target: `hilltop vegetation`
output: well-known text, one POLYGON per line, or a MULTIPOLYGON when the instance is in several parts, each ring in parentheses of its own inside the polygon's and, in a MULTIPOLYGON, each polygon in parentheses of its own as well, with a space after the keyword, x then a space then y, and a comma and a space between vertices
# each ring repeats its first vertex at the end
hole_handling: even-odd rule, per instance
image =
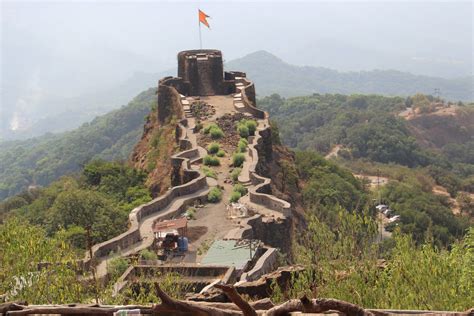
POLYGON ((43 136, 22 141, 0 142, 0 200, 26 189, 31 185, 39 185, 44 186, 66 174, 80 170, 89 161, 93 159, 120 160, 127 160, 133 148, 141 136, 145 117, 156 103, 155 89, 149 89, 136 97, 126 106, 99 117, 75 130, 59 134, 48 134, 43 136))
MULTIPOLYGON (((342 145, 345 149, 340 152, 340 156, 349 159, 362 159, 383 163, 391 163, 403 165, 410 167, 420 167, 433 166, 433 175, 437 167, 452 171, 452 176, 468 177, 474 174, 470 153, 474 150, 472 142, 464 142, 465 138, 464 134, 472 135, 472 127, 467 124, 468 127, 458 126, 459 133, 452 136, 450 140, 435 150, 431 147, 424 145, 425 139, 412 132, 412 124, 397 115, 406 108, 411 99, 403 99, 399 97, 386 97, 374 95, 354 95, 350 96, 325 94, 326 95, 314 94, 307 97, 283 98, 278 95, 274 95, 261 99, 259 105, 270 113, 271 117, 279 124, 279 128, 283 142, 292 148, 303 150, 311 149, 326 154, 336 145, 342 145)), ((457 116, 474 119, 474 106, 464 106, 457 111, 457 116)))
MULTIPOLYGON (((474 166, 463 156, 459 156, 457 161, 449 159, 449 151, 440 150, 436 151, 419 143, 419 139, 412 134, 410 124, 405 120, 398 117, 398 113, 406 108, 406 100, 399 97, 326 95, 315 94, 311 96, 285 99, 275 95, 261 99, 259 105, 270 113, 271 117, 277 122, 284 143, 295 149, 316 151, 326 155, 336 144, 343 147, 338 153, 340 163, 356 173, 387 176, 394 181, 381 190, 380 195, 383 201, 390 204, 401 218, 398 224, 402 232, 410 234, 416 242, 423 243, 429 235, 437 246, 448 246, 463 235, 469 224, 468 217, 453 216, 448 198, 433 194, 432 190, 435 185, 443 185, 454 198, 460 190, 472 192, 472 180, 474 173, 474 166)), ((337 177, 332 174, 327 178, 322 174, 318 174, 314 189, 310 191, 313 196, 323 195, 322 201, 330 199, 329 205, 338 205, 334 200, 337 196, 345 197, 353 204, 361 198, 354 194, 351 186, 345 186, 338 195, 337 177), (333 180, 326 197, 323 189, 319 185, 333 180)), ((449 143, 442 147, 459 146, 463 148, 469 144, 449 143)), ((307 205, 322 205, 319 198, 307 205)), ((307 152, 299 157, 312 157, 307 152)), ((304 197, 309 196, 306 188, 303 192, 304 197)), ((471 108, 467 108, 463 111, 469 112, 471 108)), ((329 167, 333 172, 335 167, 329 167)))
POLYGON ((118 162, 107 162, 99 160, 95 160, 85 166, 81 173, 63 177, 46 187, 27 191, 6 200, 0 204, 0 219, 17 217, 34 225, 40 226, 48 236, 54 236, 59 233, 76 249, 85 249, 87 244, 86 237, 90 229, 91 240, 93 244, 109 239, 126 230, 128 219, 128 213, 135 207, 151 200, 151 195, 145 184, 146 174, 118 162))
POLYGON ((256 85, 259 96, 267 96, 274 93, 287 97, 307 95, 314 93, 367 94, 379 94, 391 96, 408 96, 418 93, 431 94, 436 88, 441 90, 444 98, 454 101, 470 101, 474 100, 473 76, 455 79, 447 79, 417 75, 393 70, 378 70, 355 72, 343 72, 321 67, 299 66, 292 65, 265 51, 259 51, 229 62, 225 65, 228 70, 238 69, 247 73, 256 85))

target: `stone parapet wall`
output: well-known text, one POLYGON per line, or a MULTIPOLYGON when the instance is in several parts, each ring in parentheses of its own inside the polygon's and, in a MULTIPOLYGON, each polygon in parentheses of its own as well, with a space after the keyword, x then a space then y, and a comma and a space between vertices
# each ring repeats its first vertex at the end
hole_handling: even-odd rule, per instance
MULTIPOLYGON (((191 169, 190 160, 195 159, 199 157, 199 151, 196 147, 191 149, 192 145, 187 136, 187 119, 182 119, 177 127, 179 138, 179 148, 184 148, 188 149, 171 156, 172 164, 180 169, 184 175, 183 178, 188 180, 186 183, 173 187, 163 195, 148 203, 139 206, 131 211, 129 215, 129 229, 125 232, 109 240, 93 246, 92 249, 93 257, 98 258, 106 256, 113 252, 117 252, 141 241, 143 237, 140 234, 139 227, 144 218, 160 212, 170 205, 175 198, 195 193, 200 190, 207 187, 207 183, 206 176, 197 171, 191 169)), ((178 106, 182 109, 181 96, 175 88, 160 84, 160 87, 167 87, 163 91, 173 98, 174 106, 178 106)), ((186 202, 194 201, 197 198, 190 198, 190 200, 185 202, 177 209, 167 214, 166 218, 183 211, 187 204, 186 202)), ((86 254, 85 264, 90 263, 90 258, 86 254)), ((162 80, 161 83, 168 82, 162 80)))
POLYGON ((268 208, 282 213, 286 217, 291 217, 291 204, 284 200, 278 198, 271 194, 271 179, 259 175, 256 170, 258 163, 258 149, 263 141, 262 134, 267 136, 271 127, 267 126, 262 130, 257 130, 257 134, 253 139, 252 143, 249 144, 249 153, 252 158, 252 162, 249 168, 250 179, 253 185, 249 190, 249 197, 251 202, 262 205, 268 208))
MULTIPOLYGON (((268 208, 282 213, 287 217, 291 217, 291 204, 286 201, 279 199, 271 194, 271 179, 262 176, 257 173, 257 167, 259 159, 259 151, 265 150, 262 144, 265 139, 271 137, 271 130, 269 125, 267 113, 255 107, 255 89, 254 84, 246 79, 245 77, 235 76, 236 84, 239 84, 241 88, 237 88, 240 92, 240 98, 234 98, 234 103, 244 103, 244 110, 262 121, 259 121, 259 128, 256 133, 255 137, 252 137, 248 147, 250 156, 252 160, 249 167, 249 175, 253 186, 249 190, 249 197, 251 202, 264 206, 268 208)), ((242 72, 238 75, 244 75, 242 72)))
POLYGON ((277 257, 278 253, 277 249, 273 248, 268 248, 258 259, 254 266, 250 271, 246 272, 241 275, 240 281, 254 281, 258 279, 263 275, 272 272, 277 264, 277 257))
MULTIPOLYGON (((244 163, 248 165, 248 175, 251 185, 248 189, 249 198, 250 202, 264 207, 270 210, 278 212, 282 214, 285 218, 279 220, 268 218, 260 214, 254 216, 240 221, 240 227, 232 230, 227 234, 225 238, 230 239, 259 239, 269 245, 289 251, 291 246, 288 236, 288 231, 291 230, 291 220, 292 212, 290 203, 272 195, 271 183, 271 179, 258 174, 259 156, 260 155, 266 158, 271 156, 271 130, 268 120, 268 115, 266 112, 256 108, 255 92, 255 88, 252 82, 248 81, 245 77, 245 73, 239 72, 229 72, 228 77, 235 79, 237 92, 234 96, 234 106, 237 111, 250 114, 258 120, 258 127, 255 136, 249 137, 248 154, 251 160, 244 163)), ((241 175, 239 179, 247 179, 247 175, 241 175)))
POLYGON ((173 116, 180 118, 184 116, 182 103, 181 100, 181 95, 178 91, 177 88, 172 85, 173 80, 181 80, 178 78, 168 78, 170 79, 160 81, 158 88, 158 103, 158 119, 160 123, 165 123, 170 121, 173 116))

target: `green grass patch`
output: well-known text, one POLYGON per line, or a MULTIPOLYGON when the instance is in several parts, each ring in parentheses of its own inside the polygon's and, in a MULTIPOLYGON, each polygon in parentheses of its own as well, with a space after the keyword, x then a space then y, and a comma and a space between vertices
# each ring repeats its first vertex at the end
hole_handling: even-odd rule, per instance
POLYGON ((242 153, 235 153, 233 156, 232 161, 233 159, 233 166, 236 167, 241 167, 243 164, 245 160, 245 155, 242 153))
POLYGON ((225 155, 225 154, 224 150, 220 149, 216 154, 217 157, 224 157, 225 155))
POLYGON ((241 196, 240 192, 234 191, 231 194, 230 199, 229 197, 229 202, 234 203, 238 202, 238 201, 241 197, 241 196))
POLYGON ((243 119, 238 123, 237 128, 237 129, 241 137, 246 138, 249 136, 251 136, 255 135, 255 132, 257 128, 257 122, 253 120, 249 120, 243 119))
POLYGON ((244 196, 247 192, 246 186, 245 188, 242 184, 235 184, 233 188, 234 193, 235 192, 239 192, 241 196, 244 196))
POLYGON ((232 178, 233 182, 237 182, 238 180, 238 178, 241 172, 241 168, 234 168, 231 173, 231 180, 232 178))
POLYGON ((187 209, 186 213, 186 217, 192 220, 195 220, 196 218, 196 209, 193 207, 191 207, 187 209))
POLYGON ((214 142, 210 144, 209 144, 207 148, 207 149, 210 155, 211 154, 215 154, 219 151, 220 147, 220 145, 218 143, 214 142))
POLYGON ((213 187, 208 194, 208 201, 212 203, 216 203, 220 201, 222 198, 222 193, 221 189, 217 187, 213 187))
POLYGON ((206 134, 210 134, 212 139, 218 139, 224 136, 224 134, 217 124, 213 123, 211 123, 204 128, 203 131, 206 134))
POLYGON ((146 249, 142 249, 144 250, 140 251, 140 258, 143 260, 157 260, 158 258, 156 253, 151 250, 146 249))
POLYGON ((203 173, 207 176, 205 177, 210 177, 216 179, 217 179, 217 173, 213 170, 207 167, 203 167, 202 169, 203 173))
POLYGON ((242 153, 246 152, 248 144, 248 142, 245 138, 241 138, 238 143, 237 150, 237 152, 242 153))
POLYGON ((249 135, 249 130, 247 126, 242 124, 239 124, 237 128, 238 134, 239 132, 240 137, 245 138, 247 138, 249 135))
POLYGON ((213 156, 207 155, 203 158, 203 161, 204 165, 209 166, 219 166, 220 164, 220 162, 219 158, 213 156))

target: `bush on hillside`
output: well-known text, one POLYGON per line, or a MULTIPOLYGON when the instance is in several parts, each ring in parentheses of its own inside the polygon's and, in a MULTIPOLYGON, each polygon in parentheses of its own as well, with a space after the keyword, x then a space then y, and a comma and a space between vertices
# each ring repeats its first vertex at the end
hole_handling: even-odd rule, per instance
POLYGON ((245 155, 242 153, 235 153, 233 156, 233 166, 236 167, 241 167, 243 163, 245 160, 245 155))
POLYGON ((150 250, 146 249, 145 249, 141 251, 140 254, 141 259, 146 260, 157 260, 158 258, 156 253, 150 250))
POLYGON ((217 187, 213 187, 208 194, 208 201, 212 203, 216 203, 220 201, 222 198, 222 190, 217 187))
POLYGON ((207 149, 210 155, 211 154, 215 154, 219 151, 220 147, 220 145, 218 143, 214 142, 210 144, 209 144, 207 148, 207 149))
POLYGON ((232 178, 233 182, 237 182, 238 180, 238 178, 241 172, 241 168, 234 168, 231 172, 231 180, 232 178))
POLYGON ((203 173, 207 176, 205 177, 210 177, 216 179, 217 179, 217 173, 213 170, 209 168, 204 166, 202 169, 203 173))
POLYGON ((239 124, 237 128, 238 134, 239 132, 240 137, 245 138, 247 138, 249 135, 249 130, 247 126, 242 124, 239 124))
POLYGON ((248 144, 248 142, 245 138, 241 138, 238 143, 237 150, 237 151, 241 153, 246 152, 248 144))
POLYGON ((203 161, 204 165, 209 166, 219 166, 220 164, 220 160, 216 157, 208 155, 206 155, 203 159, 203 161))
POLYGON ((241 184, 240 185, 239 183, 234 185, 233 190, 235 192, 239 192, 241 196, 243 196, 247 193, 247 189, 241 184))
POLYGON ((229 201, 230 203, 234 203, 239 202, 237 201, 241 198, 241 194, 239 192, 235 191, 233 191, 230 196, 229 201))

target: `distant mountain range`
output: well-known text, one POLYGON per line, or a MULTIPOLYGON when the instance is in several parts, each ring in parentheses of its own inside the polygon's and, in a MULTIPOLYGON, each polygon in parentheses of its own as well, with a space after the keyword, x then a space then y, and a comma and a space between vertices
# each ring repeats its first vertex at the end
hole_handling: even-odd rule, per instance
MULTIPOLYGON (((374 94, 406 96, 418 93, 433 94, 435 89, 439 89, 443 98, 454 101, 474 101, 474 85, 472 76, 456 79, 447 79, 417 75, 391 70, 378 70, 359 72, 341 72, 321 67, 297 66, 289 64, 277 57, 265 51, 259 51, 224 64, 227 70, 239 70, 247 72, 248 77, 254 81, 257 87, 257 92, 259 97, 277 93, 285 97, 308 95, 315 93, 368 94, 374 94)), ((136 73, 127 80, 107 89, 73 98, 47 98, 41 101, 38 111, 26 114, 24 119, 29 120, 26 128, 14 130, 10 129, 11 118, 8 111, 4 111, 0 131, 0 140, 26 139, 50 132, 56 133, 74 129, 98 116, 120 107, 142 90, 155 85, 160 78, 166 75, 175 75, 177 70, 172 69, 156 73, 152 72, 148 73, 142 72, 136 73)))
POLYGON ((410 74, 410 73, 393 70, 377 70, 357 72, 342 72, 322 67, 298 66, 289 64, 268 52, 264 51, 259 51, 227 63, 225 68, 229 70, 238 70, 246 72, 248 77, 256 84, 258 96, 263 96, 277 93, 286 97, 308 95, 314 93, 368 94, 379 94, 391 96, 404 96, 413 95, 419 92, 425 94, 433 94, 435 89, 439 89, 442 98, 453 101, 474 101, 474 76, 453 79, 448 79, 410 74))
POLYGON ((118 160, 127 160, 133 148, 142 135, 143 127, 146 118, 157 99, 154 88, 150 88, 134 98, 125 106, 101 116, 97 117, 90 122, 70 131, 54 134, 50 133, 37 137, 24 140, 9 141, 0 143, 0 200, 26 189, 31 185, 47 185, 63 175, 80 170, 84 164, 93 159, 118 160))

